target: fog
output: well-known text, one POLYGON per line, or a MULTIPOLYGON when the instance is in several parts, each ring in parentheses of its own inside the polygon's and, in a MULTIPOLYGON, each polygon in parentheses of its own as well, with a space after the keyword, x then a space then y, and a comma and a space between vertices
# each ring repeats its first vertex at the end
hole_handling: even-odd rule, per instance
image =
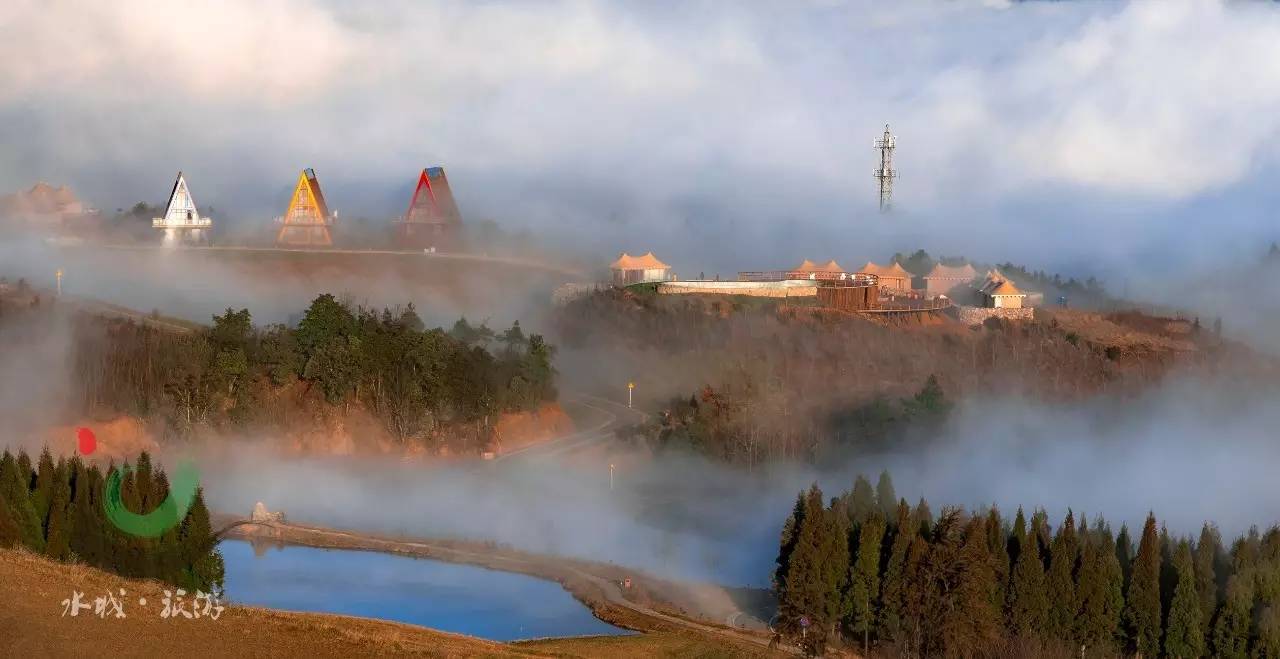
POLYGON ((23 189, 38 179, 68 183, 108 213, 141 200, 162 204, 176 169, 185 170, 195 196, 228 230, 265 225, 284 206, 301 167, 316 167, 332 207, 344 217, 383 222, 402 211, 421 167, 443 163, 467 218, 487 217, 605 258, 623 250, 655 250, 681 272, 776 268, 802 258, 876 258, 928 242, 975 259, 1031 262, 1062 271, 1101 270, 1136 261, 1146 270, 1175 270, 1180 260, 1229 253, 1239 241, 1266 242, 1276 236, 1267 211, 1275 199, 1277 100, 1280 95, 1280 8, 1264 3, 1086 3, 925 2, 685 3, 670 8, 614 1, 384 3, 354 6, 322 0, 289 0, 266 7, 242 0, 173 8, 145 0, 95 5, 18 0, 0 8, 0 24, 15 26, 0 46, 0 190, 23 189), (871 141, 887 122, 898 135, 896 213, 887 220, 876 213, 871 141), (200 39, 172 38, 173 20, 202 27, 200 39))
MULTIPOLYGON (((90 5, 17 0, 0 7, 0 169, 0 193, 44 180, 67 184, 108 214, 138 201, 161 204, 178 168, 227 236, 251 235, 281 212, 301 167, 314 167, 340 217, 383 222, 402 211, 421 167, 443 163, 467 222, 491 217, 509 231, 532 230, 539 245, 603 265, 618 251, 654 251, 684 276, 784 267, 805 258, 859 262, 914 248, 1103 279, 1115 292, 1223 318, 1226 333, 1278 351, 1280 291, 1253 265, 1273 239, 1280 69, 1280 7, 1248 3, 778 3, 458 2, 351 5, 314 0, 209 3, 181 9, 144 0, 90 5), (898 137, 895 213, 877 214, 871 144, 888 121, 898 137), (202 26, 200 39, 172 38, 175 22, 202 26)), ((781 524, 798 490, 817 480, 830 496, 888 467, 902 496, 943 505, 1045 506, 1056 519, 1067 509, 1136 525, 1150 508, 1181 534, 1212 518, 1229 534, 1277 521, 1274 386, 1235 381, 1228 374, 1216 380, 1174 379, 1136 398, 1058 405, 1023 399, 967 399, 937 440, 811 467, 779 464, 751 474, 688 456, 664 456, 609 483, 604 468, 570 463, 428 466, 346 458, 272 457, 250 436, 202 458, 204 485, 215 509, 245 514, 258 499, 298 520, 358 528, 498 540, 525 549, 572 554, 727 584, 767 584, 781 524)), ((553 273, 352 266, 294 272, 240 259, 93 249, 54 250, 38 239, 0 241, 0 276, 26 276, 46 288, 61 267, 66 292, 201 321, 227 307, 250 308, 258 324, 289 321, 322 291, 374 306, 413 302, 429 325, 448 325, 458 316, 541 328, 550 291, 569 277, 553 273)), ((66 391, 67 334, 60 328, 20 351, 0 329, 0 415, 54 416, 66 391)), ((593 354, 557 362, 569 383, 624 381, 593 354)), ((0 444, 32 445, 18 424, 4 424, 0 444)))
POLYGON ((899 495, 912 503, 925 496, 936 514, 945 505, 977 509, 996 504, 1011 519, 1018 506, 1046 508, 1056 526, 1069 507, 1079 516, 1104 516, 1116 531, 1123 522, 1138 527, 1150 509, 1176 534, 1195 534, 1206 520, 1217 523, 1228 539, 1254 525, 1265 528, 1280 521, 1280 499, 1272 472, 1280 453, 1273 435, 1280 413, 1271 403, 1273 386, 1247 387, 1238 382, 1177 380, 1130 401, 1100 399, 1077 405, 1052 405, 1017 399, 967 401, 939 437, 892 452, 845 456, 839 463, 814 466, 776 464, 750 472, 686 455, 668 455, 617 473, 611 493, 605 463, 509 461, 466 468, 379 463, 349 459, 270 458, 245 447, 203 462, 204 485, 214 508, 245 514, 259 500, 295 519, 344 527, 429 536, 495 540, 523 549, 584 557, 645 569, 660 575, 736 585, 768 586, 781 525, 800 490, 817 481, 829 497, 849 489, 859 472, 874 480, 882 468, 891 471, 899 495))

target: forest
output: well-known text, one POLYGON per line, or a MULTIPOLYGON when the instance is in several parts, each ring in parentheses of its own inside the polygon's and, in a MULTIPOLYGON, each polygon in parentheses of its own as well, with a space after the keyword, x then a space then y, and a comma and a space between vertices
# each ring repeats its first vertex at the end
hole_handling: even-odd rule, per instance
POLYGON ((309 398, 336 409, 360 404, 374 416, 396 440, 405 441, 462 424, 489 429, 501 412, 530 410, 557 398, 553 360, 555 349, 538 334, 526 335, 517 322, 501 333, 461 318, 450 330, 426 329, 411 304, 402 308, 377 310, 351 306, 326 293, 315 298, 294 326, 255 327, 248 309, 231 310, 212 318, 211 326, 189 333, 172 332, 139 323, 81 315, 75 324, 73 375, 80 409, 85 413, 105 411, 161 421, 168 436, 186 437, 202 426, 230 430, 281 425, 279 392, 299 385, 309 398))
MULTIPOLYGON (((107 518, 103 499, 106 479, 118 467, 110 466, 105 475, 97 465, 88 465, 79 457, 54 459, 46 448, 34 465, 24 450, 15 456, 6 449, 0 457, 0 547, 21 547, 60 561, 85 564, 128 577, 157 579, 193 592, 219 593, 222 589, 224 569, 211 526, 210 515, 199 489, 184 520, 155 540, 121 533, 107 518)), ((121 499, 128 510, 142 514, 154 510, 169 494, 168 481, 163 470, 153 466, 149 455, 143 451, 132 468, 124 467, 120 485, 121 499)))
MULTIPOLYGON (((791 446, 761 432, 760 425, 750 413, 750 403, 731 390, 722 392, 705 385, 702 390, 686 398, 676 396, 650 421, 618 430, 618 436, 633 443, 641 443, 654 452, 687 451, 727 463, 751 467, 767 460, 774 450, 781 449, 782 457, 803 455, 804 446, 791 446)), ((824 452, 837 452, 853 447, 864 451, 892 445, 900 446, 905 440, 927 437, 947 420, 953 406, 942 389, 936 376, 930 375, 915 395, 897 399, 879 395, 865 403, 840 410, 827 419, 830 438, 819 449, 824 452)), ((796 435, 787 435, 780 440, 799 439, 796 435)))
POLYGON ((891 477, 883 472, 876 485, 858 475, 852 489, 826 501, 817 485, 800 493, 782 531, 773 586, 779 602, 778 632, 814 656, 833 646, 845 646, 876 656, 1043 657, 1221 657, 1234 659, 1280 656, 1280 526, 1261 534, 1255 526, 1226 548, 1217 527, 1207 522, 1196 539, 1175 537, 1150 513, 1136 539, 1123 524, 1116 534, 1101 516, 1091 523, 1069 511, 1055 530, 1043 508, 1027 516, 1020 507, 1011 522, 996 507, 973 511, 948 506, 935 517, 923 499, 914 507, 896 496, 891 477))

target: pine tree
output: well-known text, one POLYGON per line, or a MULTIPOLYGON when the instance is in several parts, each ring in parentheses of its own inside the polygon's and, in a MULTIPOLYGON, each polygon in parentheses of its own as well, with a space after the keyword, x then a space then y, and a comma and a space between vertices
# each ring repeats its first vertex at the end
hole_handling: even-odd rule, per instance
POLYGON ((1033 528, 1024 538, 1023 548, 1014 567, 1007 598, 1008 626, 1015 634, 1023 636, 1033 636, 1041 633, 1045 629, 1049 607, 1049 597, 1046 588, 1043 560, 1040 555, 1039 544, 1036 539, 1036 532, 1033 528))
POLYGON ((937 622, 934 652, 951 656, 970 657, 982 655, 998 641, 1000 633, 1000 614, 993 602, 995 578, 988 549, 984 521, 980 518, 973 519, 957 534, 955 527, 959 518, 953 514, 938 522, 943 534, 935 543, 936 553, 931 555, 930 564, 935 576, 935 604, 933 619, 937 622), (962 534, 958 547, 956 537, 962 534))
POLYGON ((53 499, 55 478, 55 467, 49 450, 45 446, 40 456, 38 462, 35 490, 32 494, 31 498, 37 517, 40 521, 42 536, 47 538, 49 508, 53 499))
POLYGON ((1080 566, 1077 589, 1080 606, 1075 639, 1089 648, 1102 648, 1109 652, 1115 650, 1115 645, 1120 638, 1120 624, 1123 606, 1122 575, 1109 538, 1095 534, 1086 538, 1080 566))
POLYGON ((1222 551, 1220 534, 1215 526, 1205 522, 1195 549, 1194 565, 1198 596, 1200 604, 1202 628, 1208 630, 1217 607, 1218 586, 1215 566, 1222 551))
POLYGON ((859 473, 855 480, 849 503, 849 513, 855 524, 861 524, 878 509, 875 493, 869 481, 859 473))
POLYGON ((1164 648, 1167 656, 1177 659, 1188 659, 1200 657, 1204 654, 1205 646, 1201 620, 1202 616, 1191 550, 1188 542, 1184 540, 1179 543, 1175 553, 1174 563, 1177 579, 1169 613, 1164 648))
POLYGON ((31 500, 29 489, 31 481, 30 462, 25 452, 20 452, 16 459, 6 451, 3 458, 0 458, 0 493, 5 497, 12 516, 19 529, 22 545, 34 551, 43 551, 44 539, 42 524, 31 500))
POLYGON ((904 609, 903 617, 905 644, 911 654, 920 654, 924 645, 924 632, 927 622, 927 613, 928 595, 930 587, 928 567, 930 545, 921 534, 913 534, 903 571, 905 584, 903 601, 904 609))
POLYGON ((1251 580, 1234 574, 1228 580, 1225 600, 1215 619, 1212 631, 1212 646, 1213 656, 1222 659, 1248 659, 1249 634, 1254 604, 1254 588, 1251 580))
POLYGON ((1266 658, 1280 657, 1280 610, 1274 605, 1269 605, 1262 609, 1257 622, 1257 636, 1252 653, 1253 657, 1266 658))
POLYGON ((64 460, 60 458, 54 470, 50 503, 47 516, 47 530, 45 554, 56 560, 67 560, 70 556, 70 544, 73 531, 70 505, 71 501, 71 487, 69 470, 64 460))
POLYGON ((22 540, 22 535, 17 523, 14 518, 13 513, 10 506, 5 498, 4 493, 0 490, 0 548, 10 548, 20 545, 22 540))
POLYGON ((932 536, 933 516, 929 505, 925 499, 921 497, 914 511, 913 515, 921 536, 927 538, 932 536))
POLYGON ((1126 601, 1125 619, 1130 647, 1142 656, 1153 659, 1159 656, 1162 625, 1160 581, 1161 563, 1159 542, 1154 514, 1149 512, 1140 541, 1137 555, 1134 561, 1126 601))
POLYGON ((1054 540, 1051 548, 1049 569, 1046 577, 1047 589, 1052 595, 1045 629, 1050 638, 1070 639, 1075 628, 1076 613, 1079 609, 1074 577, 1079 559, 1079 549, 1073 513, 1069 510, 1065 519, 1054 540))
POLYGON ((844 577, 848 562, 846 544, 844 557, 838 557, 837 543, 846 543, 832 516, 823 506, 821 490, 814 484, 805 496, 803 519, 798 526, 795 548, 789 558, 784 590, 779 599, 779 629, 794 637, 802 637, 805 650, 813 654, 820 654, 825 647, 828 635, 838 617, 841 599, 840 582, 844 577), (810 623, 807 629, 802 628, 801 619, 807 619, 810 623))
POLYGON ((902 643, 905 639, 903 634, 906 602, 906 569, 907 555, 913 539, 917 537, 916 528, 912 522, 912 516, 910 507, 903 498, 899 503, 895 517, 894 534, 881 585, 880 606, 877 622, 877 636, 882 639, 887 639, 902 643))
POLYGON ((878 607, 877 595, 880 591, 880 564, 882 543, 885 531, 885 522, 876 512, 861 525, 856 552, 856 557, 850 569, 847 608, 849 612, 847 624, 850 631, 862 641, 864 653, 868 650, 870 634, 875 622, 875 614, 878 607))
POLYGON ((806 500, 805 493, 801 491, 798 495, 791 514, 785 522, 781 533, 779 553, 776 561, 773 582, 776 597, 781 601, 787 586, 786 579, 789 568, 791 555, 793 554, 798 538, 799 529, 803 520, 806 508, 806 500))
POLYGON ((988 551, 991 557, 993 569, 995 573, 995 588, 993 594, 993 603, 997 610, 1002 610, 1011 569, 1003 521, 997 507, 992 506, 989 510, 984 523, 984 530, 988 544, 988 551))
POLYGON ((182 526, 181 541, 183 564, 190 569, 189 586, 209 593, 221 591, 225 572, 223 559, 217 548, 208 510, 204 501, 202 490, 197 489, 190 511, 182 526))
POLYGON ((95 478, 96 467, 88 470, 77 458, 74 462, 74 483, 72 513, 74 532, 71 539, 71 551, 86 563, 93 566, 102 567, 106 565, 104 529, 96 508, 101 506, 95 478))
POLYGON ((879 477, 876 488, 876 498, 879 509, 884 520, 892 522, 895 518, 898 500, 892 480, 888 470, 883 470, 879 477))
POLYGON ((1115 540, 1115 553, 1122 570, 1125 590, 1127 591, 1131 574, 1132 561, 1134 556, 1132 539, 1126 524, 1122 524, 1120 531, 1115 540))
POLYGON ((1027 529, 1026 522, 1022 507, 1019 506, 1013 525, 1006 544, 1006 553, 1008 556, 1011 569, 1015 566, 1020 556, 1021 551, 1027 540, 1027 529))

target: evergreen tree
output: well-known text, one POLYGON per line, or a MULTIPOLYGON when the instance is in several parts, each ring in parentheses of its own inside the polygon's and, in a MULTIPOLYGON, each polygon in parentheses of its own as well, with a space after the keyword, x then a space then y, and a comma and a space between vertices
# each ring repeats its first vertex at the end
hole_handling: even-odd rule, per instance
POLYGON ((984 530, 988 544, 988 551, 991 557, 993 569, 995 573, 995 588, 993 594, 993 604, 997 610, 1002 610, 1011 567, 1003 521, 997 508, 993 505, 989 510, 984 523, 984 530))
POLYGON ((1159 541, 1154 514, 1149 512, 1140 540, 1137 555, 1134 561, 1126 601, 1125 619, 1130 647, 1144 657, 1153 658, 1159 657, 1162 623, 1160 582, 1161 564, 1159 541))
POLYGON ((1022 507, 1019 506, 1013 525, 1006 544, 1006 553, 1008 556, 1011 569, 1015 566, 1020 556, 1020 553, 1027 540, 1027 529, 1026 522, 1022 507))
POLYGON ((33 551, 42 551, 44 546, 44 537, 42 523, 31 500, 29 489, 31 481, 30 469, 31 463, 25 452, 20 452, 16 459, 6 451, 0 461, 0 494, 6 499, 11 515, 19 529, 22 544, 33 551))
POLYGON ((779 553, 776 562, 773 580, 775 594, 780 602, 787 587, 786 579, 789 569, 791 556, 794 552, 799 536, 799 528, 803 521, 806 510, 806 501, 805 492, 800 492, 797 497, 792 512, 785 522, 781 533, 779 553))
POLYGON ((933 520, 933 516, 929 505, 925 499, 921 497, 914 511, 913 515, 921 536, 925 538, 931 537, 932 533, 933 520))
POLYGON ((856 552, 856 557, 850 569, 847 608, 849 613, 847 623, 849 630, 862 641, 864 653, 868 650, 869 637, 875 622, 875 613, 879 604, 877 595, 880 591, 880 570, 881 550, 885 529, 885 522, 877 512, 869 518, 861 525, 856 552))
POLYGON ((69 470, 65 461, 60 458, 55 470, 48 516, 45 555, 58 560, 67 560, 70 556, 70 548, 73 530, 70 504, 71 500, 71 486, 69 470))
POLYGON ((876 487, 876 498, 879 509, 884 520, 891 522, 895 519, 898 504, 898 500, 892 480, 888 470, 883 470, 880 475, 876 487))
POLYGON ((1075 627, 1076 616, 1079 606, 1074 580, 1079 559, 1079 549, 1073 513, 1069 510, 1065 519, 1054 540, 1051 548, 1049 569, 1046 576, 1047 590, 1051 594, 1049 612, 1045 628, 1048 635, 1054 638, 1070 638, 1075 627))
POLYGON ((1216 527, 1209 523, 1205 523, 1195 548, 1194 561, 1195 576, 1198 596, 1200 604, 1202 628, 1208 630, 1214 613, 1217 609, 1218 587, 1215 566, 1222 551, 1220 535, 1216 527))
POLYGON ((48 516, 54 493, 55 473, 54 475, 55 466, 49 451, 46 446, 42 451, 38 461, 35 489, 31 496, 32 503, 35 509, 36 515, 40 522, 42 535, 47 536, 48 516))
POLYGON ((958 511, 950 511, 940 519, 930 562, 933 579, 931 618, 936 626, 932 631, 933 641, 925 646, 934 650, 928 654, 944 654, 949 656, 972 657, 986 653, 1000 637, 1000 614, 994 603, 995 576, 987 546, 985 524, 981 518, 971 519, 962 530, 958 528, 958 511))
POLYGON ((1123 574, 1124 586, 1127 591, 1131 574, 1131 570, 1134 553, 1133 552, 1133 542, 1126 524, 1122 524, 1120 531, 1115 540, 1115 553, 1123 574))
POLYGON ((825 647, 829 632, 837 618, 840 604, 840 583, 847 565, 847 545, 844 560, 833 566, 835 534, 836 525, 823 506, 821 490, 814 484, 805 496, 804 515, 798 526, 795 547, 789 558, 784 590, 779 597, 779 629, 794 637, 801 637, 804 648, 811 654, 820 654, 825 647), (810 622, 807 628, 802 627, 802 619, 810 622))
POLYGON ((1254 604, 1254 588, 1251 580, 1234 575, 1228 581, 1225 600, 1214 621, 1211 639, 1213 656, 1222 659, 1248 659, 1249 634, 1254 604))
POLYGON ((3 491, 0 491, 0 548, 10 548, 20 545, 22 541, 22 534, 14 517, 11 507, 5 498, 3 491))
POLYGON ((887 639, 902 643, 906 640, 903 634, 906 603, 906 575, 908 550, 917 534, 913 523, 910 507, 904 499, 899 502, 895 518, 893 538, 881 585, 880 604, 877 622, 877 636, 882 639, 887 639))
POLYGON ((1080 566, 1077 589, 1080 606, 1075 638, 1082 644, 1091 648, 1103 648, 1109 652, 1115 650, 1115 644, 1122 638, 1120 625, 1123 607, 1122 583, 1123 578, 1109 538, 1096 535, 1086 537, 1080 566))
POLYGON ((1039 544, 1035 537, 1036 532, 1033 528, 1025 537, 1019 557, 1014 567, 1007 599, 1008 627, 1016 634, 1023 636, 1031 636, 1041 633, 1047 624, 1049 606, 1049 597, 1046 587, 1043 560, 1040 554, 1039 544))
POLYGON ((930 586, 928 565, 930 550, 930 545, 921 534, 913 534, 903 571, 905 584, 903 602, 904 615, 903 616, 905 645, 911 654, 919 654, 924 646, 924 631, 926 627, 927 606, 930 586))
POLYGON ((860 524, 869 518, 878 508, 875 493, 870 483, 863 475, 859 474, 855 480, 849 503, 849 513, 854 524, 860 524))
POLYGON ((1257 637, 1253 648, 1252 655, 1259 658, 1267 658, 1280 657, 1280 610, 1273 604, 1265 607, 1261 610, 1257 623, 1257 637))
POLYGON ((1187 659, 1200 657, 1204 654, 1205 646, 1201 620, 1202 616, 1192 555, 1188 541, 1183 540, 1178 545, 1175 555, 1174 562, 1177 579, 1168 617, 1164 647, 1167 656, 1178 659, 1187 659))
POLYGON ((80 459, 73 460, 74 482, 72 514, 74 532, 71 537, 70 550, 87 564, 99 567, 107 566, 107 562, 101 505, 97 493, 100 487, 96 478, 97 468, 86 469, 80 459))

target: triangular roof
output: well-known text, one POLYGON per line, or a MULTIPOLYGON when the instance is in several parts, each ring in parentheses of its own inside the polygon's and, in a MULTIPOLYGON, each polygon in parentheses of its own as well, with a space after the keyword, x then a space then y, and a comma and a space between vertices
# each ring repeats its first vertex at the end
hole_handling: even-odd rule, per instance
POLYGON ((328 228, 332 225, 332 218, 314 170, 309 168, 302 170, 288 207, 280 220, 282 224, 277 235, 277 242, 282 244, 299 245, 316 245, 327 246, 332 245, 332 238, 328 228))
POLYGON ((610 265, 610 269, 627 270, 639 270, 666 269, 670 266, 662 262, 655 257, 651 251, 641 256, 631 256, 623 252, 616 261, 610 265))
POLYGON ((890 266, 881 266, 869 261, 857 272, 860 274, 872 274, 880 277, 893 278, 909 278, 913 275, 907 271, 896 261, 891 262, 890 266))
POLYGON ((1005 281, 1001 281, 987 294, 994 296, 1021 296, 1026 295, 1010 282, 1006 280, 1005 281))
POLYGON ((164 217, 162 218, 164 225, 171 226, 201 224, 201 217, 182 172, 178 171, 166 208, 164 217))
POLYGON ((327 224, 330 214, 316 175, 312 168, 303 169, 283 219, 285 225, 327 224))
POLYGON ((813 272, 818 270, 818 266, 813 262, 807 259, 806 259, 793 271, 802 272, 813 272))
POLYGON ((405 222, 414 222, 444 224, 455 224, 461 221, 459 210, 442 166, 423 168, 405 216, 405 222))
POLYGON ((939 263, 925 276, 926 279, 931 278, 958 279, 971 280, 975 278, 977 274, 975 269, 969 264, 960 267, 946 266, 939 263))
POLYGON ((842 273, 845 272, 843 268, 833 259, 815 269, 820 272, 842 273))

